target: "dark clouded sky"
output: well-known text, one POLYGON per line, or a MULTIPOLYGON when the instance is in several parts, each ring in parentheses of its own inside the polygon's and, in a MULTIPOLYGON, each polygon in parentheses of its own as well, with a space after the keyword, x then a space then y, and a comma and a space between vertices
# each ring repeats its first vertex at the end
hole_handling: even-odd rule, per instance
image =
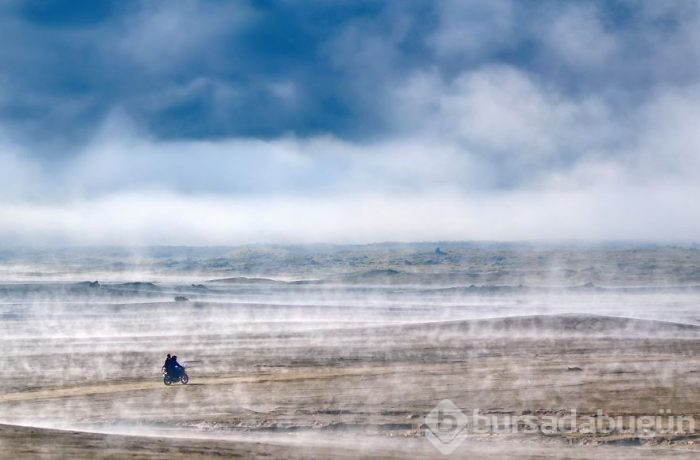
POLYGON ((326 1, 0 1, 0 238, 7 244, 94 243, 155 243, 190 244, 267 242, 459 239, 593 239, 697 240, 700 227, 700 4, 695 1, 326 1))

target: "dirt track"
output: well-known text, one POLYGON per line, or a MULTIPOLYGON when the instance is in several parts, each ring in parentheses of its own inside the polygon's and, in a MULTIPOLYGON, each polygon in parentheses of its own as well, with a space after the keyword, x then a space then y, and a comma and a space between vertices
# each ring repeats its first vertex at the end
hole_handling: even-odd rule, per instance
MULTIPOLYGON (((278 374, 262 373, 238 377, 204 377, 190 382, 190 385, 221 385, 252 384, 270 382, 283 382, 301 380, 325 379, 364 375, 400 374, 402 372, 414 372, 414 369, 407 367, 402 370, 397 368, 383 369, 360 367, 358 368, 345 368, 341 370, 303 369, 295 369, 291 371, 278 374)), ((81 386, 56 388, 0 394, 0 402, 30 401, 72 397, 80 397, 111 394, 153 389, 162 389, 163 382, 150 380, 131 383, 81 386)), ((173 385, 181 385, 179 382, 173 385)))

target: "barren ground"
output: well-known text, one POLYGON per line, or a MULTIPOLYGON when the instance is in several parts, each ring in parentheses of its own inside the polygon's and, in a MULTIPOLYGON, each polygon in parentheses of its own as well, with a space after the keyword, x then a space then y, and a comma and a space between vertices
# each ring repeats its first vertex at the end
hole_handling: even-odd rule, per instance
POLYGON ((477 408, 482 415, 495 418, 499 432, 471 433, 449 458, 490 458, 512 454, 520 458, 699 458, 700 437, 685 425, 650 438, 642 432, 580 430, 572 433, 508 432, 517 417, 530 416, 537 428, 575 412, 579 421, 585 416, 631 417, 656 416, 662 409, 664 429, 669 415, 700 418, 700 336, 699 291, 695 286, 604 289, 588 285, 575 289, 553 289, 408 286, 392 284, 326 285, 276 283, 238 278, 222 282, 175 282, 137 283, 13 282, 0 286, 0 456, 7 458, 143 458, 253 457, 292 458, 444 458, 426 437, 425 418, 440 401, 448 399, 469 416, 477 408), (159 371, 166 352, 176 353, 188 369, 190 384, 164 386, 159 371))

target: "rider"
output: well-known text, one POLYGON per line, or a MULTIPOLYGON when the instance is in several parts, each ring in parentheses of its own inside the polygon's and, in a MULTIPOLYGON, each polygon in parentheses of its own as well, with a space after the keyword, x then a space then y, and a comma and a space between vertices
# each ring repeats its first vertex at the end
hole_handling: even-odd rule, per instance
POLYGON ((170 368, 165 370, 170 374, 175 377, 179 377, 182 373, 184 370, 184 366, 180 365, 177 361, 177 356, 173 355, 170 361, 170 368))

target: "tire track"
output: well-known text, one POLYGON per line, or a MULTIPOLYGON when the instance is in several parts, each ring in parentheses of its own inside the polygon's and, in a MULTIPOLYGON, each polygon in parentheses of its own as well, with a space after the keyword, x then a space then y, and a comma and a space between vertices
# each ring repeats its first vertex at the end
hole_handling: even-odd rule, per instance
MULTIPOLYGON (((335 370, 320 370, 316 368, 306 368, 280 373, 261 373, 254 375, 227 377, 206 377, 191 379, 191 385, 218 385, 253 384, 302 380, 325 379, 369 375, 384 375, 410 372, 415 373, 417 368, 413 367, 396 367, 386 368, 368 367, 346 368, 335 370)), ((154 381, 149 380, 137 382, 101 385, 92 385, 46 389, 8 393, 0 395, 0 403, 53 399, 75 397, 100 395, 165 388, 161 380, 154 381)), ((174 383, 175 387, 182 386, 174 383)))

